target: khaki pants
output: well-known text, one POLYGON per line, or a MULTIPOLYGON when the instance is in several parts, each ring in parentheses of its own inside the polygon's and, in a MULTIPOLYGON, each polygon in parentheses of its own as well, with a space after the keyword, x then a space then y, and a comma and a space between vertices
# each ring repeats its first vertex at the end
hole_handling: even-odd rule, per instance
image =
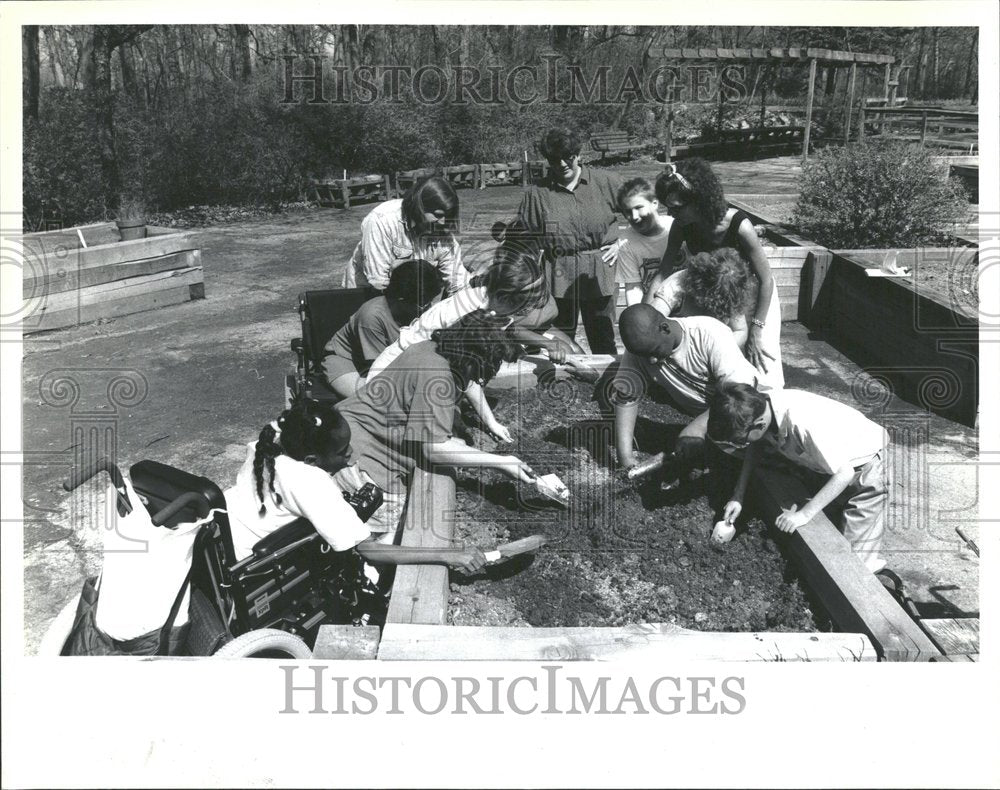
POLYGON ((853 478, 841 496, 837 499, 838 504, 846 500, 839 525, 853 550, 871 571, 875 572, 885 567, 885 561, 879 557, 888 507, 889 477, 884 461, 885 450, 878 453, 866 464, 856 470, 853 478))

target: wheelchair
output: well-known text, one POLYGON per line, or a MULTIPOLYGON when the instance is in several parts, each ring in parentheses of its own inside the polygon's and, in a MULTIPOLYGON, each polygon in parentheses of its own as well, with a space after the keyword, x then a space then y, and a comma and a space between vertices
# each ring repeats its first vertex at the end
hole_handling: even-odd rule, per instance
POLYGON ((332 391, 326 386, 323 365, 326 345, 333 336, 364 303, 380 293, 369 286, 356 288, 306 291, 298 296, 298 311, 301 323, 301 337, 291 339, 291 350, 296 356, 296 373, 286 377, 286 402, 290 403, 301 399, 327 401, 338 400, 332 391))
MULTIPOLYGON (((322 624, 381 624, 387 600, 371 583, 364 584, 361 558, 354 551, 334 552, 306 519, 298 519, 257 542, 250 556, 236 560, 224 494, 213 481, 156 461, 142 460, 128 470, 133 489, 150 514, 154 529, 170 529, 211 517, 194 536, 190 582, 189 627, 179 655, 233 657, 242 656, 308 658, 322 624)), ((102 459, 94 466, 76 475, 63 486, 70 491, 103 470, 109 473, 118 492, 118 511, 136 506, 128 501, 118 468, 102 459)), ((348 499, 364 520, 382 503, 377 488, 359 503, 354 496, 348 499)), ((69 603, 44 652, 61 651, 60 629, 69 630, 66 613, 75 610, 76 601, 69 603)))

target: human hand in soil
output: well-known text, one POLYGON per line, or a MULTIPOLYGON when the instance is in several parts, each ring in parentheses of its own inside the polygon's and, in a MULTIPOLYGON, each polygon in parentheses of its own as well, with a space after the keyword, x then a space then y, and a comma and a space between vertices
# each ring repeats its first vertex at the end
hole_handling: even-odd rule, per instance
POLYGON ((763 348, 762 333, 762 329, 755 325, 751 325, 744 349, 744 355, 755 367, 765 373, 769 372, 765 359, 775 360, 774 356, 767 352, 763 348))
POLYGON ((600 373, 585 363, 574 360, 571 360, 565 363, 568 371, 571 375, 580 380, 589 383, 596 383, 600 378, 600 373))
POLYGON ((486 425, 486 427, 491 436, 496 440, 503 443, 509 443, 513 442, 513 438, 508 428, 502 424, 495 420, 494 420, 486 425))
POLYGON ((737 500, 731 500, 726 503, 723 513, 724 521, 728 524, 732 525, 740 515, 742 510, 742 503, 737 500))
POLYGON ((470 548, 461 550, 448 560, 448 566, 465 574, 472 574, 477 572, 483 568, 487 563, 486 556, 480 548, 474 546, 470 548))
POLYGON ((811 519, 805 514, 797 509, 797 505, 792 505, 791 509, 783 510, 776 521, 776 527, 781 531, 788 533, 794 532, 800 527, 805 525, 811 519))

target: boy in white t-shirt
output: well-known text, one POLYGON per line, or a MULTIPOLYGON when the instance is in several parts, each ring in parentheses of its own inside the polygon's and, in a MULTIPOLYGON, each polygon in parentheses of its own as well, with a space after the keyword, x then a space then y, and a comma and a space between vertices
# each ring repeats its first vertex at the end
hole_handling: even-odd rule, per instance
POLYGON ((652 184, 643 178, 634 178, 625 182, 616 194, 619 208, 630 224, 621 236, 615 274, 616 282, 625 284, 626 303, 630 306, 641 301, 645 289, 659 269, 668 241, 671 217, 658 214, 659 204, 652 184))
POLYGON ((793 532, 810 521, 834 501, 847 501, 842 513, 840 528, 853 550, 871 571, 878 573, 886 564, 879 556, 888 504, 888 475, 884 462, 889 440, 886 430, 849 406, 814 393, 791 389, 761 392, 746 384, 726 384, 714 395, 711 402, 707 435, 721 450, 731 453, 745 451, 742 469, 733 494, 725 508, 725 519, 730 524, 739 516, 750 475, 757 458, 762 451, 777 455, 826 478, 825 483, 810 500, 783 511, 776 520, 776 527, 783 532, 793 532))

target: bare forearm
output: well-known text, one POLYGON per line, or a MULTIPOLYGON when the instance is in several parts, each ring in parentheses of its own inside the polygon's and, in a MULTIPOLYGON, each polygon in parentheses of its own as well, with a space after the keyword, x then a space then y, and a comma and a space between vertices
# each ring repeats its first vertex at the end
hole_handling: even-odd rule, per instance
POLYGON ((812 499, 803 506, 801 512, 810 520, 817 515, 844 491, 854 475, 854 469, 850 466, 844 466, 832 475, 821 489, 814 495, 812 499))
POLYGON ((629 465, 635 463, 634 446, 634 431, 638 413, 638 402, 633 402, 615 405, 615 435, 617 456, 620 464, 629 465))
POLYGON ((496 421, 495 417, 485 395, 481 385, 477 382, 470 382, 465 391, 465 396, 484 425, 489 426, 493 425, 496 421))
POLYGON ((490 453, 470 446, 459 439, 452 438, 445 441, 431 444, 424 444, 423 449, 425 458, 431 463, 439 465, 461 467, 504 468, 512 464, 512 456, 490 453))
POLYGON ((461 549, 451 548, 404 547, 379 543, 374 541, 366 541, 357 546, 358 552, 364 560, 372 564, 392 564, 397 565, 420 564, 447 564, 461 553, 461 549))

